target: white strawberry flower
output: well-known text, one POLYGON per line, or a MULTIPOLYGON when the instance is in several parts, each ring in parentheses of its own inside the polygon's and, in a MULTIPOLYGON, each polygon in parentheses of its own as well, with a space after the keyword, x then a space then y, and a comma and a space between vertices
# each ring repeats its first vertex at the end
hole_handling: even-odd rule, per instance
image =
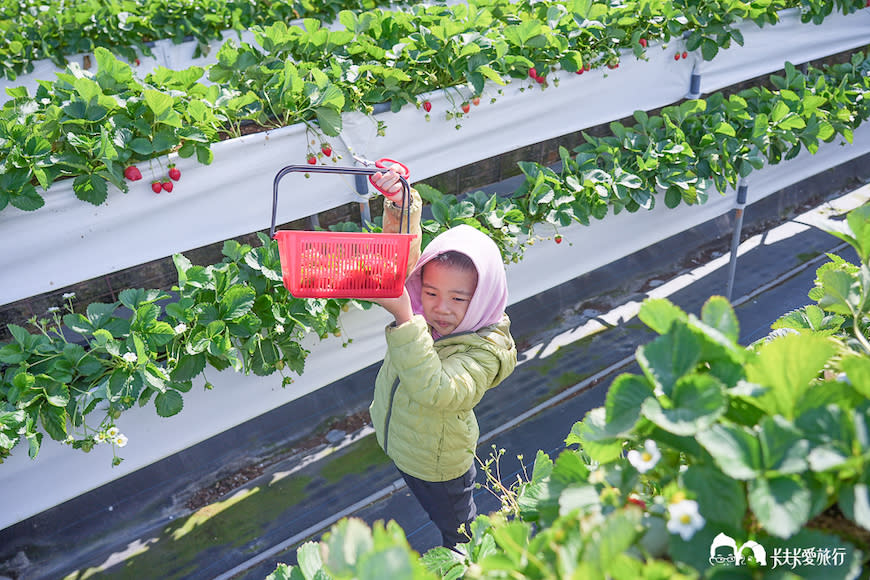
POLYGON ((120 434, 120 430, 117 427, 113 426, 106 430, 106 438, 111 439, 115 438, 116 436, 120 434))
POLYGON ((123 434, 118 434, 117 436, 113 438, 113 442, 116 446, 120 447, 124 447, 127 443, 128 442, 128 438, 123 434))
POLYGON ((603 469, 598 468, 590 472, 588 479, 589 482, 593 484, 599 484, 605 482, 605 473, 603 469))
POLYGON ((285 329, 283 325, 279 323, 280 324, 276 324, 275 329, 276 333, 281 334, 285 333, 285 329))
POLYGON ((628 451, 627 458, 631 465, 641 473, 645 473, 653 468, 661 458, 661 454, 654 440, 647 439, 644 444, 644 451, 632 450, 628 451))
POLYGON ((103 443, 107 440, 106 434, 104 432, 100 432, 96 434, 94 438, 96 443, 98 444, 103 443))
POLYGON ((75 292, 67 292, 69 293, 65 293, 62 295, 62 299, 67 300, 74 298, 75 298, 76 295, 75 292))
POLYGON ((667 523, 667 528, 670 533, 679 534, 684 541, 690 540, 698 530, 702 529, 705 524, 705 519, 700 515, 697 502, 693 500, 684 499, 668 506, 669 515, 669 519, 667 523))
POLYGON ((180 323, 174 327, 174 331, 176 334, 180 334, 186 331, 188 326, 184 323, 182 322, 180 323))
POLYGON ((605 520, 604 516, 602 513, 600 505, 593 505, 587 512, 583 514, 579 522, 581 531, 586 534, 599 527, 605 520))
POLYGON ((137 355, 132 352, 128 352, 123 355, 123 359, 128 362, 133 363, 137 361, 137 355))

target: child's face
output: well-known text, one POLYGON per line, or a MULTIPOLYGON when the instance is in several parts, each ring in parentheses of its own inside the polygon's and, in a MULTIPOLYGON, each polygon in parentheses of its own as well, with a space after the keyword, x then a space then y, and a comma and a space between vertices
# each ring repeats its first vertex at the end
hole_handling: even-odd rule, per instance
POLYGON ((422 279, 421 300, 425 319, 440 335, 444 336, 452 333, 464 318, 477 284, 477 272, 462 269, 446 264, 429 262, 422 268, 422 279))

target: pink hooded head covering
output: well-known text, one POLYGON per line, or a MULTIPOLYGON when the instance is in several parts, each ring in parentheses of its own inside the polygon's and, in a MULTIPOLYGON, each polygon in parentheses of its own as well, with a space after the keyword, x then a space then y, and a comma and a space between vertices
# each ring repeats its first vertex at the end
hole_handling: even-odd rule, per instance
MULTIPOLYGON (((423 314, 421 299, 422 285, 422 267, 436 256, 451 250, 465 254, 474 262, 478 276, 477 286, 464 317, 454 333, 476 331, 483 327, 499 322, 504 314, 507 301, 507 283, 502 257, 496 244, 482 232, 470 226, 464 224, 452 228, 434 238, 423 251, 419 260, 406 281, 406 286, 410 296, 412 308, 415 314, 423 314)), ((433 329, 433 338, 440 337, 433 329)))

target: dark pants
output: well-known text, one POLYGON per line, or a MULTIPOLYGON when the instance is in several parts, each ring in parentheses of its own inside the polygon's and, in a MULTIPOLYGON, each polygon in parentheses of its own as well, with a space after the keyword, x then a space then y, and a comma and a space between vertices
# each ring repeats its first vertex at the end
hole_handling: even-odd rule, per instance
POLYGON ((451 548, 460 543, 465 543, 469 541, 465 534, 459 534, 458 529, 461 524, 465 523, 465 532, 470 535, 470 524, 477 514, 476 506, 473 497, 474 482, 476 475, 476 469, 473 463, 471 468, 463 475, 455 479, 442 482, 430 482, 421 480, 400 471, 408 487, 440 531, 442 536, 442 545, 451 548))

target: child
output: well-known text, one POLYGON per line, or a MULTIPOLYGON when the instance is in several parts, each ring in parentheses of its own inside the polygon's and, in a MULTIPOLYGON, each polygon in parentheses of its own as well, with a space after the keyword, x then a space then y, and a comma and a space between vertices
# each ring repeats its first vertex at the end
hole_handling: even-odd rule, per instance
MULTIPOLYGON (((387 352, 377 377, 370 411, 379 444, 396 464, 409 488, 442 533, 442 545, 450 548, 469 539, 458 531, 463 523, 467 532, 477 512, 472 493, 475 479, 474 453, 480 433, 473 409, 487 391, 505 379, 516 367, 516 347, 509 331, 510 321, 504 311, 507 301, 507 284, 502 258, 496 244, 482 232, 464 224, 440 234, 427 246, 408 277, 401 297, 375 300, 396 318, 386 329, 387 352)), ((393 170, 375 176, 389 201, 385 202, 385 231, 401 207, 401 186, 393 170)), ((412 224, 419 233, 419 196, 412 189, 412 224)))

